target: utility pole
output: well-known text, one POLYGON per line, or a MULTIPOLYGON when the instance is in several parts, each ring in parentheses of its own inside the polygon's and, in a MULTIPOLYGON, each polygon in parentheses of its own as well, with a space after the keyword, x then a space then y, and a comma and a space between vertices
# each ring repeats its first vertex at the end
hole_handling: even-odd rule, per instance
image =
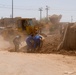
POLYGON ((13 18, 13 0, 12 1, 12 20, 13 18))
POLYGON ((73 16, 71 16, 71 24, 73 21, 73 16))
POLYGON ((48 12, 49 8, 50 7, 46 6, 46 16, 48 22, 48 12))
POLYGON ((42 8, 43 7, 39 8, 40 14, 40 21, 42 18, 42 10, 43 12, 42 8))

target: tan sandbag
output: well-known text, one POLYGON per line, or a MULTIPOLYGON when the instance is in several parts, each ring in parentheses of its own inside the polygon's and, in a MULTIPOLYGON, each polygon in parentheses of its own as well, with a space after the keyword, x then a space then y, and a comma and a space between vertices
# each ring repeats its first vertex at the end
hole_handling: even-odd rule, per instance
POLYGON ((28 44, 24 41, 20 43, 22 44, 19 45, 19 49, 20 49, 27 45, 28 44))
POLYGON ((41 34, 40 36, 42 37, 42 41, 46 40, 45 39, 41 34))

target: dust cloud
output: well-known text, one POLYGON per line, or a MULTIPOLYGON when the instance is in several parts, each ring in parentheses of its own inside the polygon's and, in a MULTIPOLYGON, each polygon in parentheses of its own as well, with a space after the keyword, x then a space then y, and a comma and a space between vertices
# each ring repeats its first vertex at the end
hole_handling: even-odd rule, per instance
POLYGON ((9 50, 12 46, 9 42, 4 40, 4 39, 0 34, 0 50, 9 50))

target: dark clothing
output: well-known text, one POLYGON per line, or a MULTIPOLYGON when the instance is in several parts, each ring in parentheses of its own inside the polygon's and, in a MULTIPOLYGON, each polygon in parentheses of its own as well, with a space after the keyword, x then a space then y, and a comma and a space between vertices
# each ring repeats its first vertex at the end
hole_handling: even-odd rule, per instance
POLYGON ((43 38, 41 36, 37 34, 38 35, 32 36, 31 35, 27 37, 26 41, 27 45, 27 48, 30 48, 31 50, 35 50, 37 47, 40 48, 40 44, 41 40, 39 39, 43 38))
POLYGON ((17 43, 19 46, 20 42, 20 39, 19 38, 15 38, 13 41, 13 42, 16 46, 17 43))
POLYGON ((19 50, 20 38, 15 38, 13 41, 13 42, 15 46, 15 51, 19 51, 19 50))
POLYGON ((40 47, 41 40, 39 39, 43 38, 41 36, 37 34, 38 35, 34 36, 34 40, 35 44, 34 42, 34 48, 40 47))
POLYGON ((26 41, 28 48, 32 49, 33 48, 33 44, 34 42, 33 35, 32 37, 31 35, 27 37, 26 40, 26 41))
POLYGON ((15 51, 19 51, 19 45, 15 45, 15 51))

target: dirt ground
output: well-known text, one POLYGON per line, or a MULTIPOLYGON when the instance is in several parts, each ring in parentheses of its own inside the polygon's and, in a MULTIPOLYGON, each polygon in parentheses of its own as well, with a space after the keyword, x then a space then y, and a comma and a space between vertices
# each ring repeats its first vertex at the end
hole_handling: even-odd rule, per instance
MULTIPOLYGON (((35 53, 31 53, 15 52, 8 52, 8 51, 12 46, 9 42, 5 41, 3 37, 1 35, 0 38, 0 75, 76 75, 76 56, 72 56, 62 55, 56 53, 56 48, 58 43, 56 43, 58 40, 55 36, 45 37, 50 39, 45 40, 44 46, 43 47, 41 51, 42 51, 44 52, 35 53), (49 54, 42 54, 43 53, 49 53, 49 54), (50 54, 51 53, 53 53, 55 54, 50 54)), ((67 53, 63 51, 63 53, 69 54, 67 53)))
POLYGON ((0 50, 9 50, 7 49, 11 48, 12 45, 7 41, 6 42, 2 36, 0 36, 0 50))
MULTIPOLYGON (((62 16, 61 15, 57 16, 58 15, 52 15, 54 16, 54 19, 51 18, 49 22, 50 23, 45 23, 47 22, 43 21, 42 33, 44 33, 45 39, 43 45, 43 47, 38 51, 33 52, 35 53, 27 53, 26 46, 25 46, 18 51, 20 52, 14 52, 14 47, 13 42, 12 42, 16 35, 21 35, 22 39, 21 38, 21 42, 24 41, 25 43, 25 38, 27 33, 25 32, 20 32, 16 29, 17 30, 9 28, 8 28, 1 30, 0 31, 0 75, 76 75, 76 50, 57 50, 57 48, 61 41, 62 41, 59 28, 58 28, 61 23, 59 23, 60 20, 62 16), (56 16, 56 19, 55 17, 56 16), (53 22, 50 22, 51 21, 53 22)), ((61 29, 62 31, 62 28, 61 29)))
POLYGON ((76 75, 76 57, 62 55, 54 54, 41 54, 25 53, 20 53, 22 52, 18 53, 14 52, 11 53, 7 51, 0 51, 0 75, 76 75))

